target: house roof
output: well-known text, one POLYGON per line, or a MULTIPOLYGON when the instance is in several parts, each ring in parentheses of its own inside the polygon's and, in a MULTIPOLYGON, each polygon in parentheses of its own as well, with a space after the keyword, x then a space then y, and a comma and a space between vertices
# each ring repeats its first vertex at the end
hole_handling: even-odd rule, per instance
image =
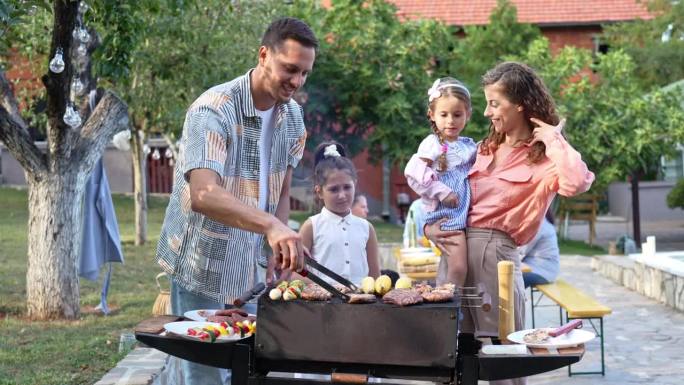
MULTIPOLYGON (((649 14, 643 1, 640 3, 635 0, 509 0, 517 9, 518 20, 522 22, 540 25, 577 25, 598 24, 639 19, 648 19, 654 17, 649 14)), ((488 23, 490 13, 496 6, 497 0, 387 0, 397 5, 399 17, 418 18, 435 18, 452 25, 484 25, 488 23)))

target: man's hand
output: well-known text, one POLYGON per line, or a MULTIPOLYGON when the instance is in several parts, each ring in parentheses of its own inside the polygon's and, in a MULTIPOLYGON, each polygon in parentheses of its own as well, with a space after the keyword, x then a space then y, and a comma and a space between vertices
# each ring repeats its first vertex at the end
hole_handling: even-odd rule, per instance
POLYGON ((450 192, 441 202, 447 207, 449 207, 454 208, 458 206, 459 202, 459 200, 457 196, 454 192, 450 192))
POLYGON ((290 269, 294 271, 301 271, 305 265, 304 258, 305 248, 303 247, 300 235, 292 230, 280 221, 274 220, 265 233, 267 241, 273 252, 273 259, 275 263, 274 267, 281 270, 290 269))
POLYGON ((443 254, 447 254, 446 245, 451 245, 458 246, 459 244, 455 236, 464 232, 460 230, 446 231, 441 230, 441 224, 447 221, 447 218, 444 218, 430 225, 425 225, 424 232, 425 236, 433 242, 443 254))

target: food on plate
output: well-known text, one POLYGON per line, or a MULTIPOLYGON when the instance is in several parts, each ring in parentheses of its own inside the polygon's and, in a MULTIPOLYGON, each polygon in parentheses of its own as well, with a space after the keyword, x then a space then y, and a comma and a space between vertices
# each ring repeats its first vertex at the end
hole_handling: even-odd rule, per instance
POLYGON ((367 303, 371 303, 376 302, 376 298, 374 294, 365 294, 351 293, 353 294, 349 294, 349 298, 348 303, 353 304, 367 303))
POLYGON ((315 284, 308 284, 304 289, 301 294, 301 298, 305 300, 316 301, 325 301, 330 299, 332 295, 328 291, 324 289, 320 286, 315 284))
POLYGON ((270 290, 269 295, 270 299, 275 300, 277 300, 281 298, 282 296, 282 292, 281 290, 277 288, 272 288, 274 289, 270 290))
POLYGON ((220 328, 216 328, 211 326, 207 326, 203 327, 195 327, 187 329, 187 335, 190 336, 195 337, 203 341, 214 342, 221 334, 220 328))
POLYGON ((186 334, 189 336, 197 338, 202 341, 209 342, 214 342, 221 337, 237 335, 244 337, 250 335, 256 331, 256 321, 254 320, 245 319, 242 321, 238 321, 232 324, 227 322, 222 322, 218 324, 210 324, 188 328, 186 334))
POLYGON ((364 278, 363 278, 361 282, 361 291, 365 294, 374 294, 375 292, 375 279, 372 277, 368 276, 364 278))
POLYGON ((577 328, 582 328, 583 324, 581 319, 576 319, 548 332, 548 333, 551 337, 555 337, 568 333, 573 330, 577 328))
POLYGON ((391 279, 389 276, 385 275, 380 275, 375 281, 375 293, 381 296, 384 295, 389 292, 392 288, 392 284, 391 279))
POLYGON ((535 344, 548 342, 550 338, 547 329, 535 329, 535 330, 523 336, 523 341, 527 343, 535 344))
POLYGON ((411 289, 395 289, 390 291, 383 296, 383 303, 393 304, 401 306, 407 306, 421 303, 423 302, 423 298, 419 292, 415 290, 411 289))
POLYGON ((412 286, 412 281, 410 278, 406 277, 401 277, 396 281, 395 286, 396 289, 410 289, 412 286))
POLYGON ((232 325, 236 322, 241 321, 248 319, 251 321, 255 321, 256 319, 254 315, 250 315, 242 309, 234 308, 229 309, 207 310, 198 310, 197 314, 205 318, 207 322, 219 323, 224 322, 228 323, 232 325))

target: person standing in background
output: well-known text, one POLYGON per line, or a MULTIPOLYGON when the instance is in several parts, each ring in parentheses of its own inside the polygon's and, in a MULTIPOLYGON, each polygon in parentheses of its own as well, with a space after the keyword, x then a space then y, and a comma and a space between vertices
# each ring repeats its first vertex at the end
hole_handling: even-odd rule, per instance
POLYGON ((357 194, 354 200, 351 210, 352 210, 352 214, 358 217, 362 218, 367 219, 368 215, 368 205, 366 196, 362 194, 357 194))

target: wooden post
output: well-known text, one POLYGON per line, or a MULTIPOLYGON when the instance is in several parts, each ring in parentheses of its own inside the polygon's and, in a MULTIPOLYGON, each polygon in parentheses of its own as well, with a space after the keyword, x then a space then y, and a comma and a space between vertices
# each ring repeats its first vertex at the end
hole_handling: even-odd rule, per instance
POLYGON ((499 261, 497 267, 498 271, 499 293, 499 339, 504 343, 508 341, 506 336, 515 331, 514 302, 514 288, 515 284, 514 277, 514 273, 515 267, 513 261, 499 261))

